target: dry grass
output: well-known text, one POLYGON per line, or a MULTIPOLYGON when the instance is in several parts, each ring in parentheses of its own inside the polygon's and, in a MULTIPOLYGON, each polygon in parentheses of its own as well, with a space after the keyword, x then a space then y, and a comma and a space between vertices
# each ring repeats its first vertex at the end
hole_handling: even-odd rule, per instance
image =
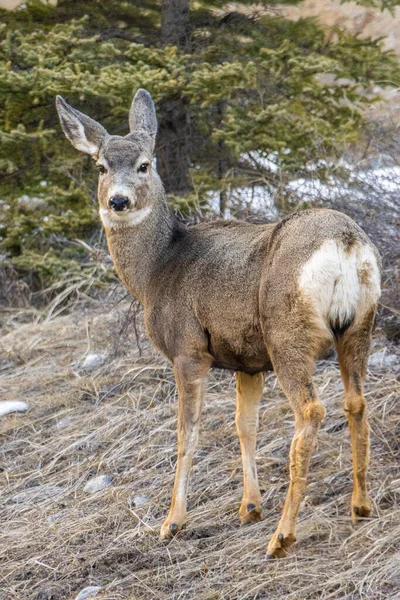
POLYGON ((2 399, 24 399, 31 405, 28 414, 4 416, 0 422, 2 438, 1 461, 0 600, 28 599, 55 600, 73 599, 84 586, 101 585, 97 599, 194 599, 198 600, 269 599, 393 599, 399 596, 400 574, 399 383, 390 369, 371 371, 366 389, 371 414, 372 452, 370 479, 375 516, 354 528, 350 522, 351 466, 349 436, 341 407, 342 387, 336 362, 332 360, 320 364, 315 378, 328 411, 312 462, 307 493, 300 515, 297 542, 289 559, 271 562, 264 559, 267 540, 276 526, 288 484, 287 458, 294 420, 273 374, 267 375, 263 400, 257 458, 264 499, 264 521, 241 528, 237 517, 242 485, 239 446, 234 427, 234 379, 230 373, 213 372, 210 380, 201 435, 191 479, 188 529, 166 546, 159 541, 158 531, 169 505, 175 459, 177 397, 170 367, 153 352, 141 334, 140 351, 131 328, 124 321, 127 305, 121 304, 110 311, 100 306, 35 324, 27 312, 5 314, 0 361, 2 399), (103 491, 88 495, 83 489, 86 481, 98 473, 112 476, 112 486, 103 491), (105 363, 89 370, 81 368, 85 357, 92 352, 107 354, 105 363))

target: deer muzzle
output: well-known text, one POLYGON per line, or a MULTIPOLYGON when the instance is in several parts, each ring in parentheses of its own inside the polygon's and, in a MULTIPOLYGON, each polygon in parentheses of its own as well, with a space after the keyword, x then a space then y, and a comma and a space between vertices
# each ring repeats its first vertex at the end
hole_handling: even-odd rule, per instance
POLYGON ((121 212, 129 208, 131 203, 128 197, 122 196, 116 196, 111 198, 110 198, 108 202, 109 206, 113 211, 117 212, 121 212))

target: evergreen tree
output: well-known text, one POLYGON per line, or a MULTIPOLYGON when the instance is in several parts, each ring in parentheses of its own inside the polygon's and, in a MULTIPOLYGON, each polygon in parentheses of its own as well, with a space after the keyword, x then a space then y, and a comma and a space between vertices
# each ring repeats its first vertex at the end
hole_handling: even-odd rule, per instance
POLYGON ((311 162, 324 175, 323 159, 330 160, 347 144, 357 143, 364 105, 370 104, 375 83, 399 80, 398 63, 393 55, 382 50, 382 42, 361 38, 336 29, 330 35, 311 18, 292 23, 267 7, 257 12, 248 1, 242 13, 224 9, 224 2, 200 1, 192 4, 188 13, 188 0, 140 1, 60 0, 56 7, 44 5, 38 0, 31 0, 19 10, 0 12, 0 170, 0 250, 6 262, 23 273, 33 274, 37 286, 57 280, 63 272, 80 272, 87 253, 75 240, 100 241, 96 209, 96 173, 89 158, 74 151, 61 133, 54 106, 55 94, 61 94, 74 106, 101 122, 112 133, 122 135, 128 132, 127 116, 133 93, 141 86, 149 90, 158 106, 160 125, 157 148, 158 167, 175 207, 182 210, 199 205, 206 209, 210 191, 219 193, 223 213, 227 189, 257 180, 274 191, 283 179, 305 171, 311 162))

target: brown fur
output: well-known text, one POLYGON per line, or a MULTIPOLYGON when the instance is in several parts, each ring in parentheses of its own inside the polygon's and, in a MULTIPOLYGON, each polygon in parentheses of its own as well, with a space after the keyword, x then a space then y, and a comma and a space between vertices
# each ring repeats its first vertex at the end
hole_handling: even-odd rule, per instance
MULTIPOLYGON (((293 214, 275 225, 257 225, 234 221, 218 221, 187 228, 180 224, 168 208, 160 180, 151 165, 145 177, 138 172, 138 161, 146 159, 150 166, 154 143, 155 119, 147 93, 138 92, 131 110, 131 121, 140 131, 123 138, 108 136, 98 142, 100 133, 95 124, 60 101, 59 112, 65 133, 77 147, 98 145, 95 157, 108 168, 99 185, 99 199, 109 247, 117 272, 134 297, 143 303, 147 332, 153 344, 172 362, 178 391, 178 458, 171 509, 161 531, 162 537, 171 537, 186 524, 186 498, 189 473, 197 438, 208 370, 212 367, 231 369, 237 372, 237 405, 236 422, 242 453, 244 476, 244 492, 239 517, 244 524, 261 518, 261 502, 254 456, 259 402, 262 394, 263 372, 273 368, 294 412, 295 430, 290 452, 290 484, 281 519, 268 547, 269 556, 284 556, 295 539, 296 522, 312 452, 324 411, 311 378, 316 359, 329 347, 336 343, 345 390, 345 410, 352 438, 354 477, 352 513, 354 519, 370 514, 370 504, 366 488, 366 471, 368 463, 368 425, 362 388, 366 367, 371 332, 376 306, 371 304, 356 310, 351 322, 324 325, 312 302, 299 288, 300 270, 327 240, 336 240, 348 254, 355 248, 369 247, 379 261, 379 256, 364 232, 347 216, 331 210, 310 210, 293 214), (122 180, 132 196, 127 218, 134 218, 147 208, 146 218, 140 224, 129 226, 109 209, 109 188, 122 180), (78 117, 88 139, 74 122, 78 117)), ((361 274, 362 282, 368 287, 369 281, 364 270, 361 274)))

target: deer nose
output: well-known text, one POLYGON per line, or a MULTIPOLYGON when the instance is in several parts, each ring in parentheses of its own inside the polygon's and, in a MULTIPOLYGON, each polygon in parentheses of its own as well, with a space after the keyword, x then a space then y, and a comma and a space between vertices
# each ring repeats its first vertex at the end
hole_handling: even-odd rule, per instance
POLYGON ((112 210, 116 211, 116 212, 125 210, 129 206, 130 202, 128 198, 120 196, 116 196, 109 199, 109 205, 112 210))

